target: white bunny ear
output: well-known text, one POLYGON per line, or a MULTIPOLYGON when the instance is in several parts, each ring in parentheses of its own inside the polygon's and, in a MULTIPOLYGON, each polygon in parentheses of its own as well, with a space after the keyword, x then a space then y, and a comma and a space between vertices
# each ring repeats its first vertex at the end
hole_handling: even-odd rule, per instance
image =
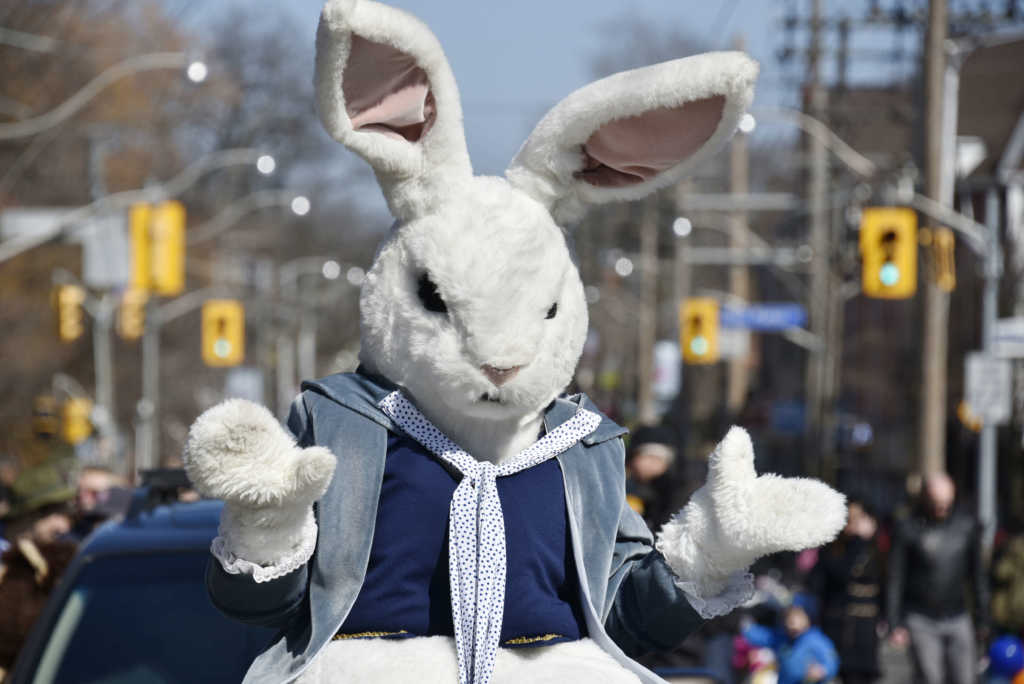
POLYGON ((547 206, 560 224, 580 219, 586 204, 637 199, 681 179, 728 140, 751 101, 759 65, 739 51, 702 54, 616 74, 585 86, 564 99, 545 115, 517 154, 506 173, 509 181, 547 206))
POLYGON ((472 175, 462 124, 461 106, 454 76, 436 37, 422 22, 405 12, 370 0, 328 0, 323 8, 318 29, 315 82, 319 115, 329 134, 372 164, 393 212, 400 218, 410 218, 426 210, 442 195, 437 190, 472 175))

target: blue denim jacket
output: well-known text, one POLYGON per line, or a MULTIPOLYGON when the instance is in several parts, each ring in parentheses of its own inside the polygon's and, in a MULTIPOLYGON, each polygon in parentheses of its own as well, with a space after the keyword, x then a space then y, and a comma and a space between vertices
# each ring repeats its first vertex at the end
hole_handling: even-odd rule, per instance
MULTIPOLYGON (((228 616, 248 623, 279 628, 281 632, 249 668, 244 684, 281 684, 297 677, 339 629, 360 591, 369 558, 384 467, 388 432, 400 431, 378 407, 378 402, 396 387, 382 378, 357 373, 336 375, 303 384, 303 391, 293 405, 288 425, 303 447, 315 444, 329 447, 339 460, 328 490, 315 506, 319 532, 316 550, 306 566, 276 580, 257 584, 250 576, 227 574, 213 557, 207 570, 207 584, 213 603, 228 616)), ((646 682, 663 681, 628 656, 674 647, 703 622, 674 583, 674 575, 652 544, 651 532, 625 501, 623 429, 605 417, 597 430, 557 457, 562 472, 573 546, 588 634, 599 646, 646 682)), ((599 412, 585 395, 553 401, 543 417, 546 431, 568 420, 580 407, 599 412)))

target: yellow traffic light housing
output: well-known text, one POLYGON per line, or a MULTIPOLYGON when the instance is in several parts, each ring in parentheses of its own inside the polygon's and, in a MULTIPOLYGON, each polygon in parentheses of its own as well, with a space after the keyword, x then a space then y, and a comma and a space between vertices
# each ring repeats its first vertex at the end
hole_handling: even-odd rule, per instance
POLYGON ((934 231, 932 250, 936 284, 943 292, 952 292, 956 286, 955 243, 955 237, 953 231, 948 228, 939 228, 934 231))
POLYGON ((146 304, 148 299, 148 294, 145 290, 137 289, 129 289, 123 293, 121 302, 118 310, 117 325, 118 334, 125 340, 137 340, 143 335, 145 327, 146 304))
POLYGON ((32 427, 34 435, 38 437, 51 437, 56 435, 59 427, 58 410, 58 404, 56 398, 50 395, 39 395, 34 398, 33 407, 32 427))
POLYGON ((129 218, 131 237, 131 250, 132 258, 131 281, 131 289, 148 292, 151 285, 151 265, 152 249, 150 237, 150 224, 152 213, 151 205, 144 203, 132 205, 129 214, 129 218))
POLYGON ((234 300, 208 300, 202 307, 202 358, 207 365, 215 367, 237 366, 244 361, 245 329, 244 307, 241 302, 234 300))
POLYGON ((86 398, 77 397, 66 400, 62 407, 61 434, 64 441, 74 445, 82 442, 90 436, 93 430, 90 417, 93 405, 92 401, 86 398))
POLYGON ((863 209, 860 233, 860 248, 862 259, 862 291, 868 297, 888 299, 902 299, 911 297, 916 293, 918 252, 917 235, 917 214, 913 209, 897 207, 871 207, 863 209))
POLYGON ((719 326, 719 304, 714 298, 689 298, 683 303, 680 310, 680 342, 685 362, 691 364, 709 364, 717 362, 719 358, 718 334, 719 326))
POLYGON ((55 304, 57 311, 58 337, 63 342, 70 342, 76 340, 84 334, 84 314, 83 307, 86 297, 85 289, 77 285, 62 285, 57 288, 55 299, 55 304))
POLYGON ((151 246, 149 268, 149 283, 155 293, 164 296, 176 296, 184 290, 185 282, 185 231, 186 213, 183 203, 176 201, 166 201, 152 207, 149 225, 149 238, 151 246))

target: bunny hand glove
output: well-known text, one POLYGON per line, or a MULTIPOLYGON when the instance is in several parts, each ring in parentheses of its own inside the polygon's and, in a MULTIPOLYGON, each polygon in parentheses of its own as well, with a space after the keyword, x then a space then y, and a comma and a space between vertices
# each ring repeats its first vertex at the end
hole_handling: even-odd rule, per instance
POLYGON ((747 600, 753 592, 752 579, 745 571, 759 557, 785 550, 796 551, 821 545, 831 540, 846 523, 845 497, 821 482, 804 478, 783 478, 773 474, 758 476, 754 470, 752 442, 745 430, 734 426, 709 457, 708 480, 658 534, 656 546, 678 577, 677 585, 683 590, 694 609, 706 619, 723 614, 747 600))
POLYGON ((185 467, 190 480, 202 496, 224 500, 219 535, 214 541, 212 551, 227 572, 234 574, 250 574, 258 583, 276 579, 302 566, 313 553, 317 534, 312 505, 325 491, 332 477, 336 461, 330 451, 322 447, 300 448, 266 408, 246 400, 232 399, 205 411, 191 427, 184 453, 185 467))

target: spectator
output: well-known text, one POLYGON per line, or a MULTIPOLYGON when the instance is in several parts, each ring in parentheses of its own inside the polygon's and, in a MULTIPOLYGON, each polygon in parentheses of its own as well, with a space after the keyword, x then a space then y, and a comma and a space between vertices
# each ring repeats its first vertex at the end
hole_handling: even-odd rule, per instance
POLYGON ((910 644, 917 678, 926 684, 967 684, 975 681, 976 661, 975 628, 968 610, 967 586, 973 587, 977 627, 983 636, 987 630, 988 587, 983 571, 980 528, 974 519, 954 509, 955 487, 948 475, 936 472, 925 479, 922 498, 916 511, 898 524, 895 530, 888 571, 887 616, 892 629, 890 639, 895 646, 910 644))
POLYGON ((743 630, 743 637, 752 646, 773 649, 778 665, 778 684, 800 684, 814 682, 826 682, 835 677, 838 671, 839 659, 835 649, 829 638, 811 623, 815 612, 813 598, 805 594, 797 594, 783 614, 783 626, 774 628, 753 624, 743 630))
POLYGON ((822 629, 836 646, 840 659, 840 674, 843 684, 866 684, 874 681, 880 676, 877 627, 881 611, 881 585, 883 577, 883 564, 876 542, 877 520, 865 503, 855 498, 848 501, 848 522, 840 537, 822 549, 819 555, 819 561, 809 579, 809 583, 822 603, 822 629))
POLYGON ((627 500, 631 507, 645 519, 650 527, 664 523, 668 512, 664 510, 666 504, 656 485, 656 481, 666 473, 675 458, 675 438, 671 430, 663 426, 642 426, 632 433, 626 460, 626 490, 627 500))
POLYGON ((0 672, 10 668, 32 625, 44 606, 50 593, 74 554, 76 545, 65 538, 72 525, 70 504, 75 492, 67 481, 68 469, 66 464, 59 460, 44 462, 21 473, 12 485, 14 505, 5 521, 5 532, 12 545, 0 557, 0 615, 0 672))
POLYGON ((1008 537, 998 552, 992 566, 992 577, 994 583, 992 601, 992 618, 994 624, 1000 632, 1016 634, 1024 633, 1024 535, 1019 532, 1008 537))
POLYGON ((130 504, 131 494, 125 479, 106 468, 98 466, 87 466, 79 473, 75 499, 75 521, 70 534, 76 541, 80 541, 92 531, 94 527, 111 517, 124 513, 130 504))

